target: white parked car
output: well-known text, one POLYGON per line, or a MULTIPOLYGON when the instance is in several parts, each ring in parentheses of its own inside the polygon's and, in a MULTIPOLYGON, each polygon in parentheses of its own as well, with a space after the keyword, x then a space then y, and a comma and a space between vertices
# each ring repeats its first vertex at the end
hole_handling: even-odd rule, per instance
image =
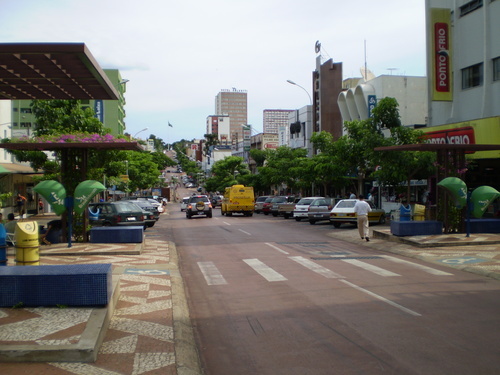
POLYGON ((181 203, 181 211, 185 211, 189 202, 190 197, 183 197, 181 203))

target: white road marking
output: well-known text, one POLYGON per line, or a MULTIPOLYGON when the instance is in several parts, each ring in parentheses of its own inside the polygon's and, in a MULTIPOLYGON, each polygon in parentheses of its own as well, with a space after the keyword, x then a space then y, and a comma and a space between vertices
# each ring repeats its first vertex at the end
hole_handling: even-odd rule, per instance
POLYGON ((202 273, 203 274, 208 285, 222 285, 227 284, 227 282, 217 268, 213 262, 199 262, 197 263, 202 273))
POLYGON ((267 245, 284 254, 289 255, 289 253, 272 244, 268 243, 265 243, 265 245, 267 245))
POLYGON ((404 264, 418 269, 431 274, 439 276, 446 276, 453 275, 453 274, 446 272, 442 271, 429 267, 415 263, 405 260, 401 259, 391 256, 387 255, 383 255, 384 258, 393 262, 398 263, 404 264))
POLYGON ((356 285, 344 279, 340 281, 358 290, 371 296, 384 302, 405 312, 411 315, 416 316, 420 316, 422 315, 414 311, 396 303, 388 299, 356 285))
POLYGON ((366 270, 374 273, 381 276, 388 277, 397 276, 401 276, 401 275, 367 263, 354 259, 342 259, 343 262, 346 262, 358 267, 362 268, 366 270))
POLYGON ((251 234, 250 233, 245 231, 241 229, 238 230, 242 232, 243 232, 243 233, 248 235, 251 236, 251 234))
POLYGON ((288 258, 315 272, 327 278, 344 278, 343 276, 332 271, 307 259, 303 257, 299 256, 293 256, 288 258))
POLYGON ((224 221, 223 221, 224 224, 230 226, 232 225, 228 222, 224 221))
POLYGON ((283 281, 288 280, 284 276, 280 274, 262 262, 257 259, 244 259, 243 261, 247 264, 263 277, 270 282, 279 281, 283 281))

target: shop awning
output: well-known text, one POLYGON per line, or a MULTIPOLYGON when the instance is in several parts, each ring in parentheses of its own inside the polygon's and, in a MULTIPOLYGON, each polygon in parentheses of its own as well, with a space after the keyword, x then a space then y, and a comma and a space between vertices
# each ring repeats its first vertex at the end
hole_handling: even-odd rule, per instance
POLYGON ((30 166, 18 164, 10 163, 1 163, 0 166, 0 174, 4 173, 17 174, 43 174, 43 171, 39 171, 37 172, 33 170, 30 166))

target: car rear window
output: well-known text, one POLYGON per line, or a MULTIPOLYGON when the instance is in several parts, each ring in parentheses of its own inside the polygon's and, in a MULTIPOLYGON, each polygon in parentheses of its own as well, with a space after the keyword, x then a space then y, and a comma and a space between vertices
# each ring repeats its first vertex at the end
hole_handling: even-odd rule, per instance
POLYGON ((337 204, 336 208, 353 208, 356 202, 357 201, 341 201, 337 204))
POLYGON ((196 203, 201 201, 202 202, 207 202, 209 201, 207 197, 191 197, 190 202, 192 203, 196 203))
POLYGON ((117 212, 124 213, 132 212, 136 212, 140 211, 140 207, 139 209, 135 204, 123 202, 121 204, 117 204, 115 205, 117 212))
POLYGON ((299 205, 310 205, 314 200, 315 199, 308 198, 304 198, 300 200, 296 203, 299 205))

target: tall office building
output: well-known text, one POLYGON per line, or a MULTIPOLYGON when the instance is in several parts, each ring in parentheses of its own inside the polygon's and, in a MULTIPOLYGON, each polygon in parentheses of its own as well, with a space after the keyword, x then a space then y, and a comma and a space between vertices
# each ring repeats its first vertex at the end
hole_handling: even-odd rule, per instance
POLYGON ((230 119, 230 134, 231 140, 237 141, 239 139, 243 139, 243 131, 242 126, 247 124, 247 90, 238 90, 234 88, 231 90, 221 90, 217 95, 215 99, 215 107, 216 115, 228 115, 230 119))
POLYGON ((265 109, 263 112, 263 132, 271 134, 278 134, 279 128, 288 126, 288 118, 290 113, 295 112, 295 110, 279 109, 265 109))

